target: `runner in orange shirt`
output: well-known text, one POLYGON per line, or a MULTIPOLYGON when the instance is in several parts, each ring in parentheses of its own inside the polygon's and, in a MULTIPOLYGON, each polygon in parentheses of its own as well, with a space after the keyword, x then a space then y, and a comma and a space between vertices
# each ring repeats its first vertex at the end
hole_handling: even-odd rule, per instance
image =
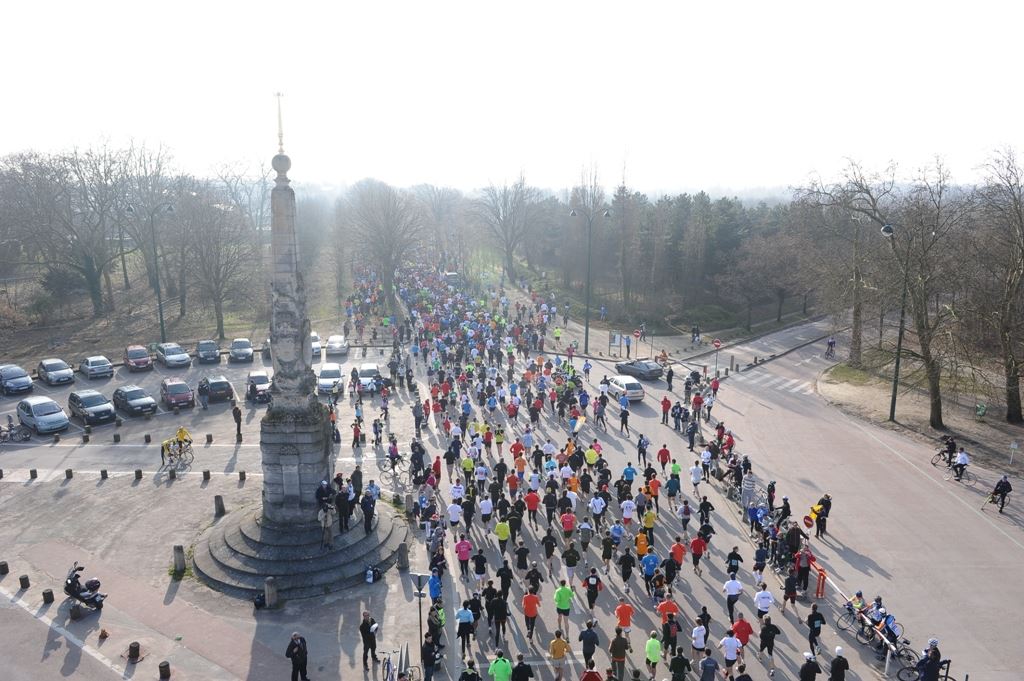
POLYGON ((680 536, 675 536, 675 543, 670 548, 670 555, 679 567, 680 569, 684 561, 687 549, 680 536))
POLYGON ((631 629, 631 619, 634 613, 634 608, 629 604, 624 596, 619 598, 619 604, 614 610, 617 620, 617 626, 621 627, 624 633, 628 635, 631 629))
POLYGON ((675 615, 679 620, 680 610, 677 604, 671 599, 670 595, 666 593, 662 601, 656 608, 657 612, 661 615, 661 621, 664 626, 668 621, 668 616, 670 613, 675 615))
POLYGON ((529 592, 523 596, 522 602, 522 606, 526 622, 527 632, 527 639, 532 641, 535 626, 541 600, 537 594, 535 589, 531 588, 529 592))
POLYGON ((656 476, 648 482, 647 487, 656 509, 660 514, 659 494, 662 483, 656 476))

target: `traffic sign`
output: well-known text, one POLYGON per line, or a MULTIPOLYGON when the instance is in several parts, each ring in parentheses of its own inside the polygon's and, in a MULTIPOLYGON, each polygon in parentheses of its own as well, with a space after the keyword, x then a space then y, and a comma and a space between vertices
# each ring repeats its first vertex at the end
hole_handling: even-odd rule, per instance
POLYGON ((641 336, 641 332, 638 328, 637 330, 634 330, 633 335, 634 337, 639 339, 641 336))
POLYGON ((722 342, 721 340, 716 338, 712 342, 713 345, 716 350, 721 348, 720 347, 722 346, 722 342))

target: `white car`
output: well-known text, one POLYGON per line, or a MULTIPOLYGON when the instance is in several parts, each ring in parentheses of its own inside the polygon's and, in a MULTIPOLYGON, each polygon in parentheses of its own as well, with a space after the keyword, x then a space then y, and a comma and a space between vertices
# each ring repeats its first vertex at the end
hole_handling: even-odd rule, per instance
POLYGON ((229 351, 228 357, 229 361, 250 362, 254 362, 254 352, 252 344, 250 340, 246 338, 237 338, 232 341, 229 351))
POLYGON ((314 331, 310 332, 311 349, 311 353, 313 361, 319 361, 321 357, 322 346, 320 337, 318 333, 314 331))
POLYGON ((617 399, 624 393, 629 401, 643 400, 645 397, 645 392, 642 385, 634 377, 622 375, 617 375, 610 378, 608 390, 609 395, 617 399))
POLYGON ((157 344, 155 352, 157 360, 167 367, 181 367, 190 366, 191 362, 191 358, 187 352, 177 343, 162 343, 157 344))
POLYGON ((360 392, 368 392, 372 393, 376 391, 375 378, 380 375, 379 366, 375 363, 362 363, 359 368, 359 383, 360 392))
POLYGON ((67 415, 57 402, 45 396, 33 396, 24 399, 19 402, 16 410, 20 424, 33 430, 39 434, 56 432, 66 430, 69 426, 69 420, 67 415))
POLYGON ((327 355, 347 354, 349 351, 349 344, 343 335, 332 335, 327 339, 326 352, 327 355))
POLYGON ((92 356, 84 359, 79 363, 79 371, 89 379, 100 377, 112 377, 114 372, 113 364, 104 356, 92 356))
POLYGON ((340 364, 336 363, 326 363, 321 366, 317 381, 317 388, 319 393, 330 393, 335 384, 344 380, 340 364))

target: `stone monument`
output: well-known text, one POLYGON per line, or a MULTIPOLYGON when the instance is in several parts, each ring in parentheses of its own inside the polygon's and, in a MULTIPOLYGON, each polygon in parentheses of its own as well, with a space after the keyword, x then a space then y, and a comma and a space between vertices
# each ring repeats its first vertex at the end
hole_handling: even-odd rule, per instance
POLYGON ((315 381, 310 362, 310 330, 302 275, 300 270, 295 225, 295 198, 287 175, 292 163, 283 150, 279 100, 279 150, 271 164, 277 174, 271 196, 272 218, 271 350, 272 362, 272 403, 261 420, 260 444, 263 474, 261 504, 230 511, 199 537, 193 550, 194 573, 214 589, 247 598, 264 591, 269 576, 282 598, 312 597, 364 583, 364 574, 368 565, 385 569, 396 562, 399 550, 408 541, 408 524, 387 504, 379 501, 368 534, 357 521, 352 529, 333 538, 331 547, 322 546, 322 530, 318 522, 315 492, 321 481, 332 478, 332 442, 328 413, 314 392, 315 381))

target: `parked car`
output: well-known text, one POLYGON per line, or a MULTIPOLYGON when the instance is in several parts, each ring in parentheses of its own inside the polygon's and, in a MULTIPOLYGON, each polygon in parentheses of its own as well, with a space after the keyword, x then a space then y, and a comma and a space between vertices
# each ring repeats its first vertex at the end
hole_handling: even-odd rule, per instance
POLYGON ((210 402, 231 400, 234 396, 233 387, 229 380, 224 375, 215 375, 217 376, 204 377, 200 382, 200 386, 206 386, 208 389, 208 398, 210 402))
POLYGON ((59 404, 49 397, 38 395, 22 399, 18 404, 16 410, 19 422, 23 426, 33 429, 37 434, 51 433, 66 430, 70 423, 66 414, 59 404))
POLYGON ((635 359, 616 363, 615 367, 619 374, 631 376, 641 379, 652 380, 660 378, 663 374, 664 370, 662 366, 656 362, 652 360, 635 359))
POLYGON ((180 407, 195 407, 195 398, 193 390, 183 380, 175 378, 165 378, 160 385, 160 398, 164 405, 169 408, 180 407))
POLYGON ((359 391, 372 393, 376 392, 376 386, 375 379, 381 376, 377 363, 362 363, 359 368, 359 391))
POLYGON ((251 341, 247 338, 237 338, 232 341, 229 351, 229 361, 250 362, 254 362, 254 351, 251 341))
POLYGON ((152 359, 147 349, 141 345, 130 345, 125 348, 123 355, 123 364, 130 372, 152 370, 154 366, 152 359))
POLYGON ((187 352, 177 343, 161 343, 156 345, 156 358, 167 367, 185 367, 191 365, 191 358, 187 352))
POLYGON ((271 398, 271 393, 272 381, 266 371, 250 371, 247 377, 246 384, 246 399, 255 399, 256 402, 269 402, 271 398), (250 386, 255 386, 255 390, 250 386))
POLYGON ((199 363, 220 363, 221 359, 221 350, 219 344, 213 340, 201 340, 197 345, 195 355, 199 363))
POLYGON ((645 396, 645 392, 642 385, 633 377, 621 375, 617 375, 610 378, 608 392, 611 397, 618 398, 624 393, 629 401, 643 400, 645 396))
POLYGON ((41 361, 37 366, 36 373, 40 380, 51 386, 66 384, 74 382, 74 371, 66 362, 58 358, 49 358, 41 361))
POLYGON ((90 379, 104 377, 112 377, 114 372, 114 368, 109 359, 104 356, 92 356, 81 360, 78 371, 90 379))
POLYGON ((153 414, 157 413, 157 402, 148 392, 136 385, 126 385, 116 389, 113 394, 113 403, 116 409, 120 409, 125 412, 132 415, 153 414))
POLYGON ((311 353, 313 361, 320 361, 322 354, 322 345, 320 337, 317 332, 313 331, 310 335, 311 345, 311 353))
POLYGON ((116 415, 114 404, 105 396, 96 390, 86 389, 72 392, 68 398, 68 413, 81 419, 84 424, 91 425, 113 421, 116 415))
POLYGON ((4 395, 9 395, 31 391, 33 388, 33 381, 27 372, 18 365, 10 364, 0 365, 0 387, 4 395))
POLYGON ((319 393, 329 393, 335 384, 344 380, 341 367, 338 363, 324 363, 321 367, 317 382, 317 388, 319 393))
POLYGON ((332 335, 327 339, 326 352, 327 356, 336 355, 347 355, 349 351, 349 343, 343 335, 332 335))

